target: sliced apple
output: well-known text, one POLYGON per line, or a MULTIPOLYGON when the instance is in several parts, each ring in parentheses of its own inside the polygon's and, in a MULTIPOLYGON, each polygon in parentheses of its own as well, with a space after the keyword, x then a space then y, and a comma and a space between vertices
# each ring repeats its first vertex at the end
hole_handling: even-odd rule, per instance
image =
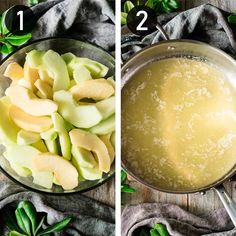
POLYGON ((58 135, 58 133, 54 130, 56 129, 52 128, 47 131, 40 133, 41 138, 45 140, 51 140, 51 141, 56 139, 58 135))
POLYGON ((65 53, 61 55, 62 59, 64 60, 66 64, 70 63, 72 59, 76 58, 76 56, 72 53, 68 52, 70 53, 65 53))
POLYGON ((107 80, 113 87, 115 90, 115 81, 112 75, 111 77, 107 78, 107 80))
POLYGON ((100 123, 93 127, 89 129, 90 132, 98 135, 104 135, 108 133, 113 132, 115 129, 115 115, 113 115, 111 116, 105 120, 101 121, 100 123))
POLYGON ((74 165, 75 166, 80 166, 84 167, 91 168, 95 167, 97 164, 92 153, 89 151, 83 148, 72 145, 72 151, 71 149, 72 155, 72 162, 74 165))
POLYGON ((53 140, 45 140, 45 143, 49 152, 55 154, 59 154, 59 144, 57 139, 53 140))
POLYGON ((26 62, 24 65, 24 79, 26 79, 30 83, 32 91, 36 91, 35 82, 40 78, 38 72, 38 70, 30 67, 29 66, 26 62))
POLYGON ((102 115, 103 118, 101 119, 105 119, 109 117, 113 114, 115 113, 115 97, 113 96, 111 97, 106 99, 98 102, 96 104, 97 109, 99 110, 102 115))
POLYGON ((58 106, 58 110, 59 112, 64 118, 65 119, 72 124, 77 127, 84 128, 89 128, 97 124, 101 121, 102 117, 96 106, 96 104, 84 105, 77 104, 73 98, 72 94, 70 92, 61 90, 63 91, 54 92, 54 101, 57 102, 58 106))
POLYGON ((46 146, 44 142, 42 141, 44 140, 39 140, 39 141, 32 144, 30 145, 33 147, 37 149, 41 152, 44 153, 44 152, 48 152, 49 151, 46 146))
POLYGON ((17 81, 17 85, 19 85, 23 87, 28 89, 32 89, 30 81, 27 80, 23 78, 17 81))
POLYGON ((23 130, 23 129, 19 131, 17 135, 17 144, 20 145, 26 145, 38 142, 41 138, 39 134, 39 133, 32 132, 25 130, 23 130))
POLYGON ((110 159, 108 151, 105 144, 94 134, 92 134, 86 131, 78 129, 74 129, 69 132, 69 133, 71 141, 72 144, 76 146, 81 147, 88 150, 93 152, 96 153, 96 154, 98 158, 99 169, 107 173, 110 169, 110 159))
POLYGON ((15 86, 10 86, 5 92, 7 96, 9 96, 10 99, 12 103, 13 104, 21 109, 28 114, 32 115, 33 116, 42 116, 49 115, 56 111, 58 107, 56 103, 48 99, 40 99, 35 96, 32 92, 31 90, 25 88, 18 85, 13 85, 15 86))
POLYGON ((45 116, 39 117, 32 116, 24 112, 24 111, 17 107, 13 105, 10 107, 9 114, 10 116, 16 125, 22 129, 33 132, 37 132, 39 133, 45 131, 46 131, 52 127, 52 122, 51 118, 45 116))
POLYGON ((4 76, 10 78, 14 84, 16 82, 19 80, 24 77, 24 71, 22 67, 17 63, 15 62, 13 62, 9 64, 8 65, 4 73, 4 76))
POLYGON ((20 129, 14 123, 9 115, 9 112, 11 104, 9 98, 5 96, 0 99, 0 138, 2 142, 3 140, 5 144, 16 143, 17 137, 17 133, 18 133, 20 129))
POLYGON ((114 94, 114 89, 112 85, 105 79, 98 79, 94 80, 88 80, 82 81, 76 85, 71 88, 70 91, 72 93, 74 98, 78 101, 81 99, 86 98, 91 98, 95 100, 101 100, 109 98, 110 96, 114 94))
POLYGON ((53 95, 52 87, 46 82, 42 81, 44 80, 38 79, 34 84, 35 86, 42 95, 43 98, 45 99, 49 98, 47 99, 52 99, 53 95))
POLYGON ((116 131, 112 132, 110 140, 111 140, 111 145, 112 143, 114 150, 115 148, 115 132, 116 131))
POLYGON ((51 78, 52 77, 54 81, 53 86, 53 91, 65 90, 69 89, 70 85, 70 80, 66 64, 59 54, 52 50, 48 50, 44 55, 42 59, 43 63, 43 64, 47 70, 47 71, 51 78))
POLYGON ((71 190, 78 186, 78 173, 76 169, 71 163, 60 156, 49 153, 43 153, 45 154, 40 154, 35 156, 33 159, 34 168, 39 171, 44 171, 53 172, 57 180, 65 190, 71 190))
POLYGON ((111 134, 111 133, 108 134, 99 136, 99 137, 103 142, 106 146, 110 157, 110 163, 112 164, 114 160, 115 154, 115 152, 110 140, 111 134))
POLYGON ((27 52, 26 59, 26 63, 27 63, 29 67, 36 69, 42 69, 42 63, 43 65, 42 59, 44 55, 47 52, 43 51, 33 50, 28 53, 27 52))
POLYGON ((53 79, 49 77, 49 76, 46 70, 42 69, 39 69, 38 71, 40 79, 45 82, 51 86, 53 86, 53 79))
POLYGON ((91 73, 90 72, 86 67, 82 65, 78 65, 74 70, 73 73, 73 77, 77 84, 78 84, 83 81, 90 80, 92 79, 91 73))
POLYGON ((81 166, 77 166, 79 174, 84 178, 84 179, 93 181, 94 180, 101 179, 103 174, 103 173, 98 167, 98 165, 94 166, 96 167, 90 168, 89 168, 81 166))
POLYGON ((36 184, 40 186, 42 186, 48 189, 51 189, 53 185, 53 178, 54 176, 52 172, 46 171, 33 171, 32 173, 33 179, 33 183, 36 184))

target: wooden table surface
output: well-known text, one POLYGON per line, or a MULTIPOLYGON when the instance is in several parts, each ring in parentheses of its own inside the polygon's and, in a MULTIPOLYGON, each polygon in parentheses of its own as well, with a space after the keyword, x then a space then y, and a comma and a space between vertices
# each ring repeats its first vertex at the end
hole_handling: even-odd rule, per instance
MULTIPOLYGON (((114 178, 108 181, 108 182, 97 188, 88 192, 82 194, 94 199, 111 206, 114 207, 115 205, 115 197, 114 195, 115 191, 115 187, 114 189, 115 183, 114 178)), ((26 3, 28 1, 22 0, 0 0, 0 14, 7 9, 12 6, 26 3)), ((4 180, 6 177, 2 174, 0 172, 0 181, 4 181, 4 180)))
MULTIPOLYGON (((136 193, 130 194, 126 193, 122 194, 122 199, 123 203, 128 204, 135 204, 147 202, 152 202, 169 203, 176 204, 180 206, 189 211, 198 215, 204 215, 210 213, 212 210, 223 207, 216 193, 212 190, 207 191, 204 196, 199 193, 193 194, 178 195, 176 194, 168 194, 159 192, 146 187, 145 186, 134 181, 131 181, 130 185, 138 191, 136 193)), ((225 10, 230 11, 234 11, 236 8, 236 0, 212 0, 208 1, 204 0, 181 0, 182 4, 182 10, 187 9, 198 6, 205 3, 210 3, 225 10)), ((229 182, 225 184, 225 185, 231 196, 236 202, 236 190, 235 192, 236 182, 229 182)))

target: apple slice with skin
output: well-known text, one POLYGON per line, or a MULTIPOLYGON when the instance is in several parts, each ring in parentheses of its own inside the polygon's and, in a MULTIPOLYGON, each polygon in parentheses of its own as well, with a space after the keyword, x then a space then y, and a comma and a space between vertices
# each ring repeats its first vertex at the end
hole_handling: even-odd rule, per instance
POLYGON ((90 168, 81 166, 77 166, 77 169, 79 173, 84 179, 93 181, 94 180, 101 179, 102 177, 103 172, 99 169, 98 165, 94 166, 96 167, 90 168))
POLYGON ((109 117, 113 114, 115 113, 115 97, 113 96, 111 97, 110 97, 101 101, 97 102, 96 105, 97 109, 99 110, 102 115, 102 118, 103 120, 109 117))
POLYGON ((29 81, 29 82, 31 86, 32 91, 36 92, 34 91, 36 91, 35 82, 40 78, 38 72, 38 70, 30 67, 29 66, 26 62, 24 65, 24 79, 28 81, 29 81))
POLYGON ((52 119, 46 116, 38 117, 32 116, 26 113, 19 108, 13 105, 12 105, 9 110, 9 114, 11 118, 16 125, 22 129, 33 132, 41 133, 40 132, 46 131, 52 127, 52 119))
POLYGON ((13 85, 15 86, 10 86, 5 92, 8 97, 9 95, 10 101, 11 99, 12 104, 18 107, 28 114, 29 114, 33 116, 44 116, 49 115, 56 111, 58 107, 58 105, 54 102, 48 99, 40 99, 35 96, 31 90, 25 88, 18 85, 13 85))
POLYGON ((70 91, 73 95, 74 98, 78 101, 84 98, 91 98, 95 100, 101 100, 109 98, 110 96, 114 94, 114 89, 112 85, 105 79, 97 79, 95 80, 88 80, 82 81, 76 85, 71 88, 70 91))
POLYGON ((110 158, 110 163, 112 164, 114 160, 115 154, 115 152, 110 140, 111 136, 111 133, 108 134, 99 136, 99 138, 103 141, 107 148, 110 158))
POLYGON ((4 73, 4 76, 10 78, 14 84, 16 82, 19 80, 24 77, 24 71, 22 67, 17 63, 15 62, 13 62, 9 64, 8 65, 4 73))
POLYGON ((78 146, 93 152, 96 153, 98 160, 99 169, 104 172, 107 173, 110 171, 110 159, 108 151, 105 144, 94 134, 92 134, 86 131, 78 129, 74 129, 69 132, 69 133, 72 145, 78 146))
POLYGON ((39 141, 32 144, 30 145, 33 147, 37 149, 41 152, 43 153, 48 152, 48 150, 44 142, 42 141, 44 140, 39 140, 39 141))
POLYGON ((65 190, 71 190, 78 186, 78 177, 79 177, 78 173, 76 169, 71 163, 60 156, 49 153, 44 153, 42 154, 36 155, 33 159, 33 164, 35 169, 39 171, 44 171, 53 172, 57 180, 65 190))

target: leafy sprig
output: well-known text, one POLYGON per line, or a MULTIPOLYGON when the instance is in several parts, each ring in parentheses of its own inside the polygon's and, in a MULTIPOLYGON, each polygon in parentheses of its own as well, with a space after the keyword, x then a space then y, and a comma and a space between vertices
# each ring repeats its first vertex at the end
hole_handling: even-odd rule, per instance
POLYGON ((40 220, 36 209, 32 203, 28 201, 21 201, 18 205, 15 211, 15 214, 12 212, 8 210, 5 215, 4 220, 10 232, 9 232, 8 236, 49 236, 51 233, 58 232, 64 229, 70 222, 72 218, 68 217, 57 223, 53 224, 53 225, 46 228, 45 227, 44 223, 45 223, 46 216, 44 215, 40 220))
POLYGON ((151 228, 146 227, 142 227, 140 231, 139 236, 169 236, 169 234, 165 225, 160 223, 156 223, 158 224, 154 224, 153 228, 149 229, 151 228))
POLYGON ((5 54, 9 54, 14 51, 16 50, 16 48, 24 44, 28 41, 29 41, 32 36, 31 33, 28 33, 24 35, 15 35, 8 30, 5 23, 5 18, 7 11, 5 11, 0 18, 0 53, 5 54))
POLYGON ((153 9, 158 15, 164 13, 168 13, 176 11, 180 8, 180 4, 179 0, 150 0, 140 1, 138 0, 134 1, 126 0, 123 6, 123 10, 121 13, 121 24, 124 25, 127 23, 126 18, 127 20, 128 13, 136 6, 141 6, 139 5, 147 6, 153 9))
POLYGON ((130 185, 126 183, 127 177, 127 173, 123 170, 121 170, 121 192, 129 193, 133 193, 137 191, 133 188, 131 187, 130 186, 130 185))

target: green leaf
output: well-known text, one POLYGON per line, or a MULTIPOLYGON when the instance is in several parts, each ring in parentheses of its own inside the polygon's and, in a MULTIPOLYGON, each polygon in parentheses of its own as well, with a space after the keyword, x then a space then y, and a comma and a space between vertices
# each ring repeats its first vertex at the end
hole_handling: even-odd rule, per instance
POLYGON ((8 229, 12 231, 17 230, 15 231, 22 232, 20 228, 18 227, 15 217, 14 213, 9 209, 6 209, 4 216, 4 221, 8 229))
POLYGON ((22 234, 16 231, 11 231, 8 236, 27 236, 24 234, 22 234))
POLYGON ((18 225, 23 231, 25 233, 28 235, 31 235, 30 224, 30 220, 26 214, 24 210, 25 209, 20 208, 17 208, 15 212, 16 217, 18 225))
POLYGON ((45 216, 43 216, 37 227, 35 231, 35 235, 37 235, 38 230, 39 231, 43 224, 45 219, 45 216))
POLYGON ((147 6, 153 9, 154 5, 153 1, 155 0, 149 0, 144 4, 147 6))
POLYGON ((40 236, 51 233, 56 232, 58 232, 65 228, 70 222, 72 218, 70 217, 68 217, 59 222, 54 224, 54 225, 51 226, 39 233, 38 236, 40 236))
POLYGON ((155 224, 153 228, 157 230, 160 235, 161 236, 169 236, 169 234, 165 225, 160 223, 156 224, 155 224))
POLYGON ((136 190, 128 185, 129 184, 123 184, 121 187, 121 192, 129 193, 133 193, 137 191, 136 190))
POLYGON ((32 228, 32 230, 33 234, 34 234, 37 227, 37 214, 36 209, 32 203, 28 201, 21 201, 18 205, 17 209, 23 209, 26 214, 30 220, 32 228))
POLYGON ((232 15, 228 16, 228 22, 232 24, 236 24, 236 14, 230 14, 232 15))
POLYGON ((150 232, 150 236, 160 236, 158 232, 154 229, 151 229, 150 232))
POLYGON ((180 4, 179 1, 175 0, 169 0, 168 5, 170 7, 174 10, 178 10, 180 8, 180 4))
POLYGON ((5 18, 6 14, 9 9, 2 14, 1 27, 1 34, 3 35, 7 35, 5 34, 9 33, 9 31, 6 26, 5 22, 5 18))
POLYGON ((124 5, 124 11, 125 13, 129 13, 129 12, 133 7, 134 9, 134 4, 130 1, 126 1, 124 5))
POLYGON ((28 0, 28 5, 31 6, 37 5, 39 2, 38 0, 28 0))
POLYGON ((168 3, 162 2, 162 7, 164 12, 168 13, 172 12, 172 8, 170 7, 169 7, 168 3))
POLYGON ((127 178, 127 173, 123 170, 121 170, 121 182, 122 184, 125 183, 125 182, 127 178))
POLYGON ((121 12, 121 23, 122 25, 126 25, 127 23, 127 16, 128 14, 124 12, 121 12))
POLYGON ((3 41, 2 42, 3 44, 1 48, 1 53, 5 54, 9 54, 14 51, 14 47, 8 43, 3 41))
POLYGON ((31 33, 27 33, 29 34, 22 35, 16 36, 18 35, 12 35, 4 38, 12 45, 17 46, 21 46, 21 45, 26 43, 32 36, 31 33))

